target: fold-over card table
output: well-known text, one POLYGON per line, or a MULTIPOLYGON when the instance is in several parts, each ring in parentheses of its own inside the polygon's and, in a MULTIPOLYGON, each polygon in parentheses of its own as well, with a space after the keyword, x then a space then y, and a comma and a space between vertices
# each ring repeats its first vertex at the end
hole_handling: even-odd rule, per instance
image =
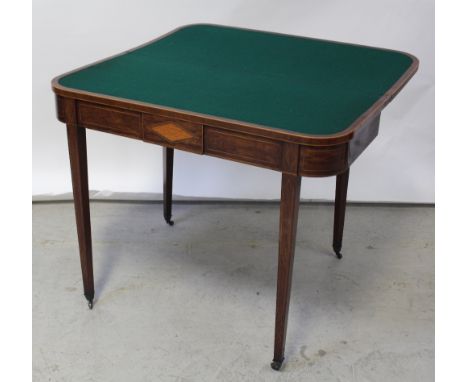
POLYGON ((341 252, 347 189, 350 166, 378 134, 381 111, 402 88, 417 70, 418 60, 410 54, 383 49, 279 34, 212 25, 191 25, 180 28, 142 46, 55 78, 51 84, 56 95, 58 120, 66 122, 84 293, 92 309, 94 290, 86 147, 86 128, 124 136, 163 146, 164 172, 164 219, 171 225, 172 186, 174 149, 212 156, 282 172, 274 356, 271 366, 278 371, 283 363, 300 193, 301 177, 336 176, 335 212, 332 248, 339 259, 341 252))

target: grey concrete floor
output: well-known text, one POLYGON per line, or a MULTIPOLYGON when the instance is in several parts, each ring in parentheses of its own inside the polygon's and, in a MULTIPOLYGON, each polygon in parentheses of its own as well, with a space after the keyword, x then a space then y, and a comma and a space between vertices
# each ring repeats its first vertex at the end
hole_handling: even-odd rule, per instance
POLYGON ((302 205, 300 211, 285 363, 282 372, 273 371, 269 365, 273 352, 276 271, 279 206, 264 204, 175 204, 174 209, 175 226, 169 227, 163 221, 161 204, 92 203, 96 302, 93 310, 89 310, 83 296, 73 206, 66 204, 33 204, 33 381, 256 381, 431 381, 434 377, 434 214, 433 207, 401 207, 349 206, 347 213, 342 260, 337 260, 331 253, 332 207, 325 205, 302 205))

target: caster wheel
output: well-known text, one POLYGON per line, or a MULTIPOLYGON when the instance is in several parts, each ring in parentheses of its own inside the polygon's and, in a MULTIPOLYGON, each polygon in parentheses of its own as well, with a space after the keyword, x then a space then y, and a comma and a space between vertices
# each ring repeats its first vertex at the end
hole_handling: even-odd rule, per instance
POLYGON ((280 361, 273 360, 271 363, 271 368, 277 371, 279 371, 281 368, 284 358, 280 361))

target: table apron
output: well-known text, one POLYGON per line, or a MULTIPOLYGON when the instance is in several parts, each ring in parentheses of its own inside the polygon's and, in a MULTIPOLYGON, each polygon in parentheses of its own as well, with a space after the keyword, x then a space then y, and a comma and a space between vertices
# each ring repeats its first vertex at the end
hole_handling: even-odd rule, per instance
POLYGON ((349 167, 377 135, 379 129, 380 113, 359 128, 347 142, 331 145, 305 145, 243 132, 236 132, 217 126, 211 126, 170 117, 135 111, 57 96, 57 116, 59 120, 70 125, 78 125, 91 129, 136 139, 166 147, 207 155, 266 168, 284 173, 309 177, 319 177, 336 175, 345 172, 349 167))

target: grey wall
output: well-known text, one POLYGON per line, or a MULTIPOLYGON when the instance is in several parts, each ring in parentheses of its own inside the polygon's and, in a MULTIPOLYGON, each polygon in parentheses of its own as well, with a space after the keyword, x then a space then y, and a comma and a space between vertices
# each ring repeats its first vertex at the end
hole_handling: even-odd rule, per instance
MULTIPOLYGON (((351 170, 349 200, 373 201, 434 202, 434 5, 432 0, 355 0, 351 2, 334 0, 275 1, 269 0, 248 1, 244 0, 219 1, 205 0, 187 1, 123 0, 83 0, 76 2, 57 0, 35 0, 33 6, 33 195, 48 193, 54 194, 71 191, 65 129, 56 119, 50 81, 54 76, 145 42, 184 24, 206 22, 245 27, 383 47, 411 52, 420 59, 420 70, 395 100, 383 111, 379 137, 354 164, 351 170)), ((117 192, 162 192, 161 147, 92 131, 88 133, 90 189, 117 192)), ((212 158, 176 152, 174 193, 182 195, 269 199, 279 197, 280 173, 212 158)), ((333 199, 334 178, 307 179, 303 181, 302 198, 333 199)))

